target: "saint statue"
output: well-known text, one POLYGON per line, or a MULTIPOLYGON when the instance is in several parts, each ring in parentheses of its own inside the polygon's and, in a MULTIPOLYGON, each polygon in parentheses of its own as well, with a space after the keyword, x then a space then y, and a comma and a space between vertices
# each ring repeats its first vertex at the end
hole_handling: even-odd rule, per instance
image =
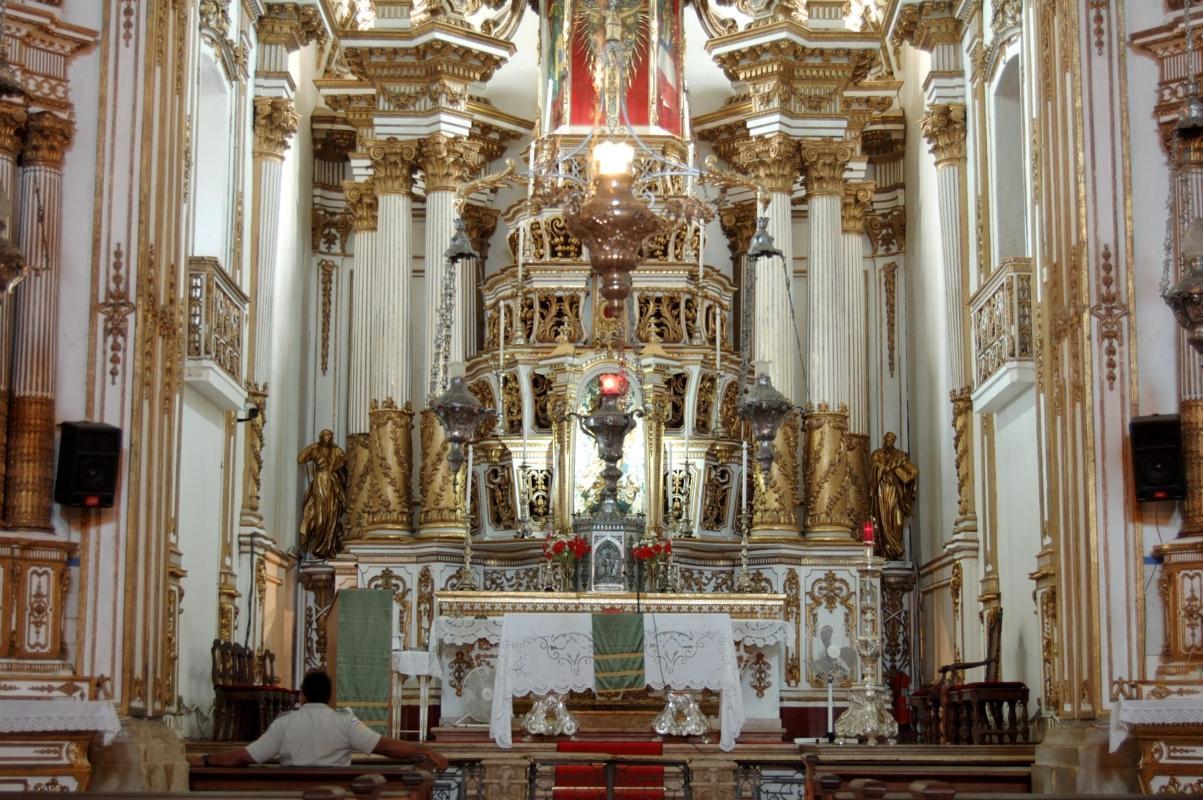
POLYGON ((334 557, 341 549, 343 532, 342 517, 346 503, 346 460, 344 451, 334 443, 332 430, 325 429, 320 432, 318 441, 305 447, 298 456, 298 463, 306 466, 309 482, 304 496, 302 515, 299 529, 301 550, 315 558, 326 559, 334 557))
POLYGON ((884 434, 882 447, 874 452, 871 457, 870 494, 870 511, 882 534, 879 539, 882 555, 889 560, 900 560, 904 557, 903 528, 912 511, 916 494, 917 466, 909 460, 909 454, 895 447, 896 436, 892 431, 884 434))

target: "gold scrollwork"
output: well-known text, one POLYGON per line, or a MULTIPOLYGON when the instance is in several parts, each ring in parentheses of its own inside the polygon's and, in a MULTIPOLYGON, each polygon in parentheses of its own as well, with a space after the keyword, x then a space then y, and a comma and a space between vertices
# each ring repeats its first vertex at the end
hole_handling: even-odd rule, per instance
POLYGON ((550 408, 551 393, 554 385, 554 379, 548 375, 536 372, 531 374, 531 383, 533 402, 533 419, 532 426, 535 430, 548 431, 552 428, 552 416, 550 408))
POLYGON ((506 432, 510 434, 520 433, 523 425, 523 407, 520 389, 517 377, 510 373, 504 373, 501 377, 502 415, 506 432))
POLYGON ((409 596, 409 587, 404 577, 394 572, 390 568, 386 568, 369 580, 366 587, 373 589, 391 591, 398 610, 398 628, 403 642, 408 640, 410 625, 410 618, 411 606, 409 596))
POLYGON ((545 528, 551 515, 552 505, 551 501, 552 471, 548 469, 528 469, 519 471, 519 479, 525 483, 524 490, 527 499, 528 513, 533 527, 540 530, 545 528))
POLYGON ((695 408, 695 428, 698 434, 708 434, 711 430, 711 422, 715 401, 717 377, 710 373, 705 373, 700 377, 695 408))
POLYGON ((636 338, 642 342, 681 343, 685 341, 685 329, 683 317, 683 298, 680 292, 644 290, 639 293, 637 299, 637 311, 636 338))
POLYGON ((510 467, 505 464, 492 464, 486 469, 484 479, 488 500, 488 511, 491 528, 501 530, 513 530, 517 528, 517 516, 515 506, 514 491, 510 467))
POLYGON ((727 523, 734 484, 734 472, 729 466, 721 464, 707 464, 703 490, 701 527, 706 530, 716 531, 724 529, 727 523))
MULTIPOLYGON (((806 646, 808 654, 814 652, 816 639, 821 637, 822 631, 819 622, 820 609, 833 613, 842 613, 844 642, 852 642, 855 613, 853 605, 854 597, 850 583, 829 569, 825 574, 814 580, 806 594, 806 646)), ((822 664, 818 660, 808 665, 807 674, 808 684, 813 687, 825 687, 829 676, 833 677, 839 686, 851 686, 851 670, 854 665, 843 663, 841 659, 834 659, 824 651, 822 664)))
POLYGON ((574 293, 539 292, 537 297, 538 309, 538 323, 536 327, 534 341, 541 343, 555 343, 564 338, 571 342, 580 341, 584 335, 581 315, 582 311, 582 296, 574 293))
POLYGON ((719 420, 725 435, 733 438, 740 430, 740 421, 738 409, 738 398, 739 386, 737 381, 730 381, 724 388, 719 411, 719 420))
POLYGON ((670 376, 666 383, 668 408, 668 412, 664 424, 664 430, 677 431, 684 429, 686 419, 685 408, 685 402, 688 383, 688 372, 679 372, 670 376))

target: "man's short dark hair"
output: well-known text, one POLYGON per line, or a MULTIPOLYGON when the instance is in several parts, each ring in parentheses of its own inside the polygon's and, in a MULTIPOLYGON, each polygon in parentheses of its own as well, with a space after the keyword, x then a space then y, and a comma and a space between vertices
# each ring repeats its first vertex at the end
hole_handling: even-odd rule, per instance
POLYGON ((301 684, 300 690, 306 702, 328 704, 332 695, 332 683, 330 677, 324 672, 317 670, 309 672, 305 675, 301 684))

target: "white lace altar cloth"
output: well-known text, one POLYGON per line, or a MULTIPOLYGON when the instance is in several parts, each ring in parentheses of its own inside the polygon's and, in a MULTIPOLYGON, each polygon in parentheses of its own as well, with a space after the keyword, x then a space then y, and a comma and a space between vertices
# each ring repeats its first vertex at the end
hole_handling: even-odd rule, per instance
POLYGON ((1163 700, 1126 700, 1121 698, 1113 704, 1110 725, 1110 751, 1114 753, 1128 736, 1130 727, 1137 726, 1203 726, 1203 699, 1181 698, 1167 698, 1163 700))
POLYGON ((786 642, 792 651, 795 646, 795 628, 785 620, 771 619, 737 618, 731 620, 734 641, 750 646, 762 648, 781 643, 786 642))
POLYGON ((443 678, 440 662, 441 649, 445 645, 467 645, 483 639, 495 645, 501 640, 502 617, 449 617, 439 616, 433 620, 429 637, 428 647, 432 663, 430 675, 439 679, 443 678))
POLYGON ((108 701, 63 700, 0 700, 0 733, 98 732, 101 736, 103 744, 108 745, 122 728, 112 703, 108 701))
POLYGON ((393 670, 398 674, 411 677, 431 676, 440 675, 439 659, 437 652, 417 650, 405 650, 392 652, 393 670))
MULTIPOLYGON (((499 747, 511 748, 512 697, 533 694, 582 692, 594 689, 594 671, 591 614, 509 614, 504 617, 495 670, 496 675, 489 733, 499 747)), ((720 748, 732 750, 745 720, 731 619, 725 614, 644 614, 645 672, 647 685, 654 689, 708 689, 720 692, 720 748)))

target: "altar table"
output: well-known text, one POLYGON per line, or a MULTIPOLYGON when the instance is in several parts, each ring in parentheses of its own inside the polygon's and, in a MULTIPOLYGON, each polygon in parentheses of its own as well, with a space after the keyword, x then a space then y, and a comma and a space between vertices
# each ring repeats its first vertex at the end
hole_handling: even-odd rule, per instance
MULTIPOLYGON (((591 691, 595 688, 592 618, 589 614, 571 613, 567 614, 508 614, 502 620, 489 734, 500 747, 510 748, 514 696, 591 691)), ((646 685, 653 689, 706 690, 720 691, 720 748, 732 750, 745 720, 731 619, 725 614, 650 614, 643 614, 646 685)))

